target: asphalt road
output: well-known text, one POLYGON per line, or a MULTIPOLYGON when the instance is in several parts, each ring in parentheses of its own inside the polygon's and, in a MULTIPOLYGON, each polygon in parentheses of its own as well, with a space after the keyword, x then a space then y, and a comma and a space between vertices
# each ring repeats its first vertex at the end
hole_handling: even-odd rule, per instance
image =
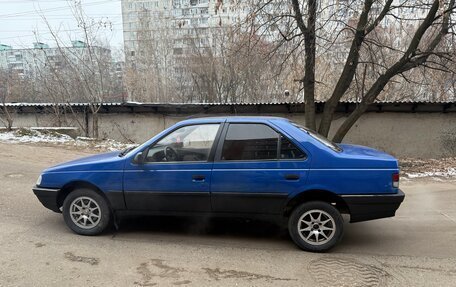
POLYGON ((41 170, 53 164, 88 154, 81 151, 72 151, 61 148, 24 145, 0 144, 0 286, 258 286, 456 286, 456 184, 452 182, 410 181, 401 183, 406 199, 394 218, 354 224, 346 224, 344 237, 341 243, 329 253, 315 254, 298 250, 284 231, 275 225, 257 221, 193 219, 187 218, 127 218, 122 221, 120 230, 96 237, 84 237, 73 234, 65 225, 61 215, 50 211, 41 206, 31 190, 41 170))

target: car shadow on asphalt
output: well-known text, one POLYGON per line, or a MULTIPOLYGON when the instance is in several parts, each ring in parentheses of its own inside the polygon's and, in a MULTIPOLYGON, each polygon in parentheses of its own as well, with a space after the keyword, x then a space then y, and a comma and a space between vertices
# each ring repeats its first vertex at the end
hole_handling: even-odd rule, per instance
POLYGON ((275 242, 281 244, 292 244, 291 239, 286 228, 277 223, 259 219, 224 218, 204 217, 184 217, 162 216, 126 216, 119 219, 118 230, 112 230, 113 236, 123 238, 127 237, 130 238, 136 235, 140 236, 169 235, 182 237, 195 238, 224 238, 228 240, 233 240, 275 242))
MULTIPOLYGON (((239 246, 257 248, 259 243, 261 247, 276 249, 292 250, 297 248, 293 243, 285 225, 278 222, 256 219, 200 217, 147 216, 136 216, 130 215, 119 218, 119 228, 112 230, 109 234, 117 240, 150 241, 159 238, 166 241, 192 244, 196 241, 201 243, 216 244, 231 244, 239 246)), ((342 253, 355 250, 370 250, 385 240, 390 240, 389 236, 379 232, 377 227, 366 224, 349 224, 347 221, 344 225, 345 233, 343 239, 332 249, 330 253, 342 253)))

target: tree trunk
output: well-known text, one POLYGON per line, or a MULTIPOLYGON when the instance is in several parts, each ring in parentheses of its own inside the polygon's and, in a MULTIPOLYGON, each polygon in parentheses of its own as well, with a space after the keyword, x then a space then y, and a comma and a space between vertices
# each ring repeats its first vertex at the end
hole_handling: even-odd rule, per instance
POLYGON ((12 129, 14 120, 6 105, 3 105, 2 110, 3 108, 3 112, 5 115, 5 119, 6 121, 5 126, 7 131, 11 131, 12 129))
POLYGON ((318 132, 323 136, 327 137, 330 129, 333 118, 334 113, 337 107, 340 100, 345 93, 349 87, 352 81, 355 74, 358 63, 359 55, 359 49, 362 43, 362 38, 358 41, 354 42, 347 60, 347 64, 346 64, 342 73, 335 87, 331 97, 325 102, 324 109, 318 132))
POLYGON ((96 112, 94 113, 92 113, 92 136, 97 139, 99 138, 99 132, 98 117, 98 113, 96 112))
POLYGON ((411 64, 410 59, 404 57, 396 63, 377 79, 371 87, 366 93, 363 98, 361 102, 343 123, 339 128, 333 138, 333 141, 340 143, 353 125, 361 116, 367 109, 370 104, 372 104, 388 83, 394 76, 400 73, 411 69, 417 66, 417 64, 411 64))
POLYGON ((11 131, 13 126, 13 119, 10 114, 7 119, 7 131, 11 131))
POLYGON ((368 23, 368 18, 369 12, 373 3, 373 0, 367 0, 365 2, 363 10, 360 16, 347 58, 342 72, 330 98, 325 102, 324 109, 318 132, 323 136, 327 137, 330 129, 334 113, 340 100, 348 89, 354 77, 359 61, 360 53, 360 49, 366 35, 366 27, 368 23))
POLYGON ((305 40, 305 74, 302 81, 304 88, 305 112, 305 123, 306 127, 315 131, 316 130, 315 109, 315 68, 316 46, 316 34, 315 30, 316 20, 317 0, 308 0, 308 8, 309 12, 308 16, 307 27, 304 34, 305 40))

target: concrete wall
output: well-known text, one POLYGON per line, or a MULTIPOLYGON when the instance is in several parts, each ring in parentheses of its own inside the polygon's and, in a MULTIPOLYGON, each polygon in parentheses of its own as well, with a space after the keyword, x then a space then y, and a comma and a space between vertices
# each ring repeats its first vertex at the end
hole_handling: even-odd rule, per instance
MULTIPOLYGON (((352 143, 369 146, 386 151, 396 156, 401 157, 431 158, 452 157, 456 156, 456 113, 367 113, 357 122, 349 132, 343 142, 352 143)), ((342 124, 343 117, 335 121, 335 126, 342 124)))
MULTIPOLYGON (((52 113, 32 113, 29 112, 25 113, 13 113, 14 120, 13 125, 16 127, 53 127, 57 126, 58 120, 57 122, 56 116, 52 113)), ((61 126, 74 127, 80 128, 79 123, 84 126, 84 116, 81 112, 81 114, 68 114, 62 117, 62 122, 61 126)))
MULTIPOLYGON (((452 156, 456 156, 456 113, 421 113, 399 112, 370 112, 363 115, 350 131, 343 142, 370 146, 387 152, 399 157, 438 158, 452 156)), ((124 141, 131 140, 139 143, 148 139, 157 133, 179 121, 190 117, 205 116, 220 116, 224 114, 201 114, 194 116, 187 114, 166 114, 150 112, 151 113, 104 113, 99 115, 99 131, 101 137, 124 141)), ((42 126, 52 126, 55 121, 54 117, 50 114, 23 113, 15 115, 15 126, 21 127, 42 126)), ((256 114, 241 114, 245 115, 269 115, 287 117, 298 123, 304 124, 304 113, 284 113, 256 114)), ((335 129, 342 123, 346 114, 342 113, 336 115, 330 135, 334 133, 335 129)), ((68 119, 68 126, 78 126, 74 117, 68 119)), ((83 114, 77 119, 83 122, 83 114)))

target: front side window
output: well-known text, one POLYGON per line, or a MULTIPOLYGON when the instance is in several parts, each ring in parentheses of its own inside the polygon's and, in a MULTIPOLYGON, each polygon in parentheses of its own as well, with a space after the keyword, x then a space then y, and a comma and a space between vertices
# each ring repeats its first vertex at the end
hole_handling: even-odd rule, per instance
POLYGON ((172 132, 163 138, 158 142, 149 148, 146 158, 146 162, 178 162, 201 161, 207 161, 220 124, 204 124, 202 125, 194 125, 182 127, 172 132))
POLYGON ((260 160, 277 159, 278 144, 279 136, 273 129, 263 124, 230 124, 226 136, 223 146, 221 158, 223 160, 260 160))

